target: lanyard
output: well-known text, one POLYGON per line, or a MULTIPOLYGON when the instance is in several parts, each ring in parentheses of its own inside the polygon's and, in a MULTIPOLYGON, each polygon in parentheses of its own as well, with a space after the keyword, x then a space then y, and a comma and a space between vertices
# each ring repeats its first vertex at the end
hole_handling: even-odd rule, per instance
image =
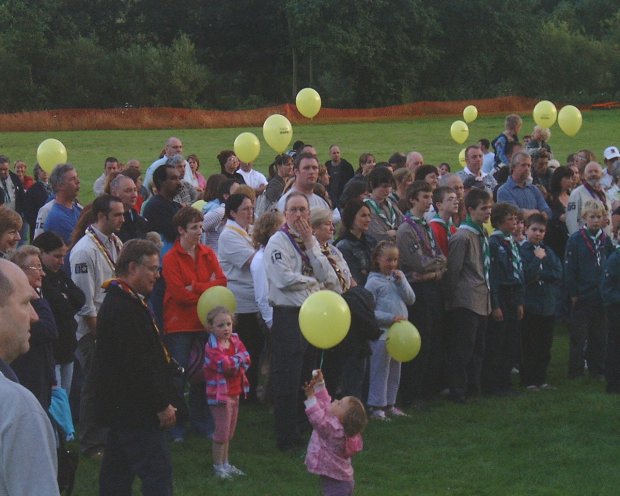
POLYGON ((110 285, 116 286, 131 297, 139 302, 142 307, 147 310, 152 323, 153 329, 162 348, 165 357, 166 363, 171 363, 171 357, 169 352, 161 339, 161 335, 151 310, 140 295, 133 290, 128 284, 120 279, 113 279, 103 286, 106 288, 110 285))
MULTIPOLYGON (((89 226, 86 230, 86 235, 90 236, 90 237, 101 252, 113 271, 115 271, 115 263, 113 259, 112 255, 103 244, 92 227, 93 226, 89 226)), ((113 233, 109 238, 116 247, 117 251, 120 251, 120 247, 115 235, 113 233)))

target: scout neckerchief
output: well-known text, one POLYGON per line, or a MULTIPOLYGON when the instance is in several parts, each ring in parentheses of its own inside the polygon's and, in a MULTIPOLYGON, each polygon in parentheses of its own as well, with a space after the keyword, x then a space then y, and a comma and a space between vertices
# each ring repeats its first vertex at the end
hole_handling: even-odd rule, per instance
POLYGON ((603 230, 599 229, 596 234, 592 235, 587 227, 583 227, 579 230, 588 250, 594 255, 596 262, 597 267, 601 266, 602 253, 602 249, 606 238, 606 236, 603 230))
POLYGON ((506 247, 510 248, 509 252, 510 264, 511 262, 513 276, 516 280, 520 281, 522 278, 523 269, 522 271, 522 263, 518 247, 512 235, 508 234, 508 235, 499 230, 495 230, 491 235, 498 237, 502 240, 502 244, 506 247))
MULTIPOLYGON (((96 246, 103 255, 112 270, 115 271, 115 261, 112 255, 104 245, 99 238, 97 234, 91 224, 86 230, 86 235, 92 239, 96 246)), ((122 242, 117 238, 115 234, 111 234, 109 239, 113 243, 115 247, 117 252, 117 257, 120 252, 122 248, 122 242)))
POLYGON ((447 223, 438 215, 440 214, 436 214, 433 218, 430 219, 429 223, 434 223, 438 224, 443 227, 446 232, 447 238, 449 239, 452 235, 452 228, 454 227, 454 223, 451 217, 449 218, 447 223))
POLYGON ((345 292, 349 289, 349 285, 344 275, 342 270, 331 252, 329 243, 327 241, 324 245, 320 246, 321 251, 328 260, 335 272, 343 292, 345 292))
POLYGON ((469 213, 466 218, 460 226, 459 228, 468 230, 478 235, 479 235, 483 256, 483 267, 485 280, 488 288, 490 288, 490 281, 489 277, 490 267, 490 250, 487 237, 483 227, 479 224, 473 222, 469 213))
POLYGON ((385 205, 387 205, 389 216, 389 220, 386 215, 384 209, 380 207, 374 199, 370 198, 365 198, 364 202, 377 216, 381 218, 386 225, 391 229, 396 229, 398 221, 398 215, 389 198, 385 198, 385 205))
POLYGON ((599 190, 594 189, 588 182, 584 180, 582 183, 584 187, 592 197, 594 199, 600 201, 603 205, 606 211, 607 211, 607 205, 606 196, 604 192, 599 190))
POLYGON ((422 218, 415 216, 409 212, 404 216, 404 220, 416 233, 422 244, 426 255, 430 257, 438 256, 440 254, 437 250, 437 246, 431 229, 426 220, 422 216, 422 218))
POLYGON ((166 362, 166 363, 170 363, 171 357, 169 352, 161 339, 161 334, 158 326, 157 325, 152 312, 142 297, 131 288, 127 283, 120 279, 116 278, 107 281, 102 285, 103 289, 107 289, 111 286, 115 286, 132 298, 138 301, 143 308, 147 310, 152 322, 153 329, 162 348, 166 362))
POLYGON ((247 232, 243 229, 235 222, 234 225, 230 222, 234 222, 235 221, 231 221, 225 225, 225 228, 231 230, 235 232, 243 237, 245 241, 247 241, 250 246, 254 249, 254 246, 251 238, 247 232))
POLYGON ((313 270, 310 264, 309 256, 305 252, 306 248, 304 243, 300 236, 290 231, 289 225, 285 223, 280 230, 285 233, 294 248, 301 257, 302 261, 302 274, 309 276, 313 275, 313 270))

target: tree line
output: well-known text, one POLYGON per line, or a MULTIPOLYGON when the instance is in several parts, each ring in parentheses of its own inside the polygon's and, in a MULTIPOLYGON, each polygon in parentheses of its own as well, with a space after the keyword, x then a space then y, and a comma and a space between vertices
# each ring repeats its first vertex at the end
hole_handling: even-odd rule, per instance
POLYGON ((337 0, 175 0, 4 0, 0 5, 0 65, 5 71, 0 83, 0 112, 61 108, 137 106, 171 106, 241 109, 292 101, 298 89, 313 86, 322 96, 324 106, 359 108, 392 105, 422 100, 449 100, 514 95, 549 98, 580 103, 620 99, 620 5, 617 0, 337 0))

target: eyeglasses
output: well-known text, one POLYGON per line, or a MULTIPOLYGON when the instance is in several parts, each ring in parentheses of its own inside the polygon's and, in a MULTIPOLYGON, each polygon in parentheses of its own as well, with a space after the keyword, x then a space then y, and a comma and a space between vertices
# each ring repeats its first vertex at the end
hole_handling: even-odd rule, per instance
POLYGON ((153 274, 154 274, 158 273, 160 268, 159 265, 150 266, 143 264, 139 264, 141 265, 147 269, 147 270, 153 274))
POLYGON ((43 272, 43 267, 41 266, 27 266, 22 268, 24 269, 22 270, 29 270, 43 272))

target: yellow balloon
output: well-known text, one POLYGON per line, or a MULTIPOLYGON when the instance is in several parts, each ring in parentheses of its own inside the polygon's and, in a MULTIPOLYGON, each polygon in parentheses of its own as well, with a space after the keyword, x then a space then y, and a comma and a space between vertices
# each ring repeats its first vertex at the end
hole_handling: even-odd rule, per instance
POLYGON ((453 122, 451 126, 450 131, 452 137, 458 144, 462 144, 467 140, 469 133, 468 127, 466 123, 460 120, 458 120, 453 122))
POLYGON ((470 123, 476 120, 477 116, 478 116, 478 112, 477 108, 473 105, 468 105, 463 111, 463 116, 466 123, 470 123))
POLYGON ((45 140, 38 146, 37 153, 37 161, 47 173, 51 173, 55 166, 67 162, 67 152, 65 146, 57 139, 50 138, 45 140))
POLYGON ((466 158, 465 156, 466 148, 463 148, 459 153, 458 158, 459 162, 462 167, 465 167, 466 165, 466 158))
POLYGON ((419 353, 421 346, 421 337, 416 327, 408 321, 401 321, 393 324, 388 330, 386 342, 386 348, 390 356, 396 360, 402 362, 412 361, 419 353))
POLYGON ((263 124, 263 136, 270 147, 280 154, 284 152, 292 139, 292 127, 290 122, 286 117, 279 114, 275 114, 268 117, 263 124))
POLYGON ((206 327, 208 313, 217 306, 222 306, 229 310, 231 313, 235 313, 237 306, 236 299, 231 290, 223 286, 213 286, 203 292, 198 301, 197 306, 197 314, 202 324, 206 327))
POLYGON ((317 115, 321 108, 321 98, 318 92, 312 88, 304 88, 297 93, 296 100, 296 105, 299 112, 304 116, 308 118, 312 118, 317 115))
POLYGON ((331 290, 321 290, 309 296, 302 305, 299 315, 299 323, 301 331, 308 342, 318 348, 325 349, 332 348, 342 341, 348 333, 351 323, 351 316, 349 307, 343 297, 331 290))
POLYGON ((208 203, 203 200, 198 200, 191 205, 191 206, 202 213, 203 207, 207 204, 205 203, 208 203))
POLYGON ((234 142, 234 147, 235 155, 243 162, 247 163, 254 162, 260 153, 260 143, 257 137, 253 133, 245 132, 238 135, 234 142))
POLYGON ((555 106, 552 102, 546 100, 542 100, 535 105, 533 112, 533 117, 535 122, 540 126, 546 128, 551 128, 555 122, 557 117, 557 110, 555 106))
POLYGON ((564 133, 573 138, 579 131, 582 125, 582 115, 580 111, 577 107, 570 105, 566 105, 560 110, 558 116, 558 122, 559 126, 564 133))

